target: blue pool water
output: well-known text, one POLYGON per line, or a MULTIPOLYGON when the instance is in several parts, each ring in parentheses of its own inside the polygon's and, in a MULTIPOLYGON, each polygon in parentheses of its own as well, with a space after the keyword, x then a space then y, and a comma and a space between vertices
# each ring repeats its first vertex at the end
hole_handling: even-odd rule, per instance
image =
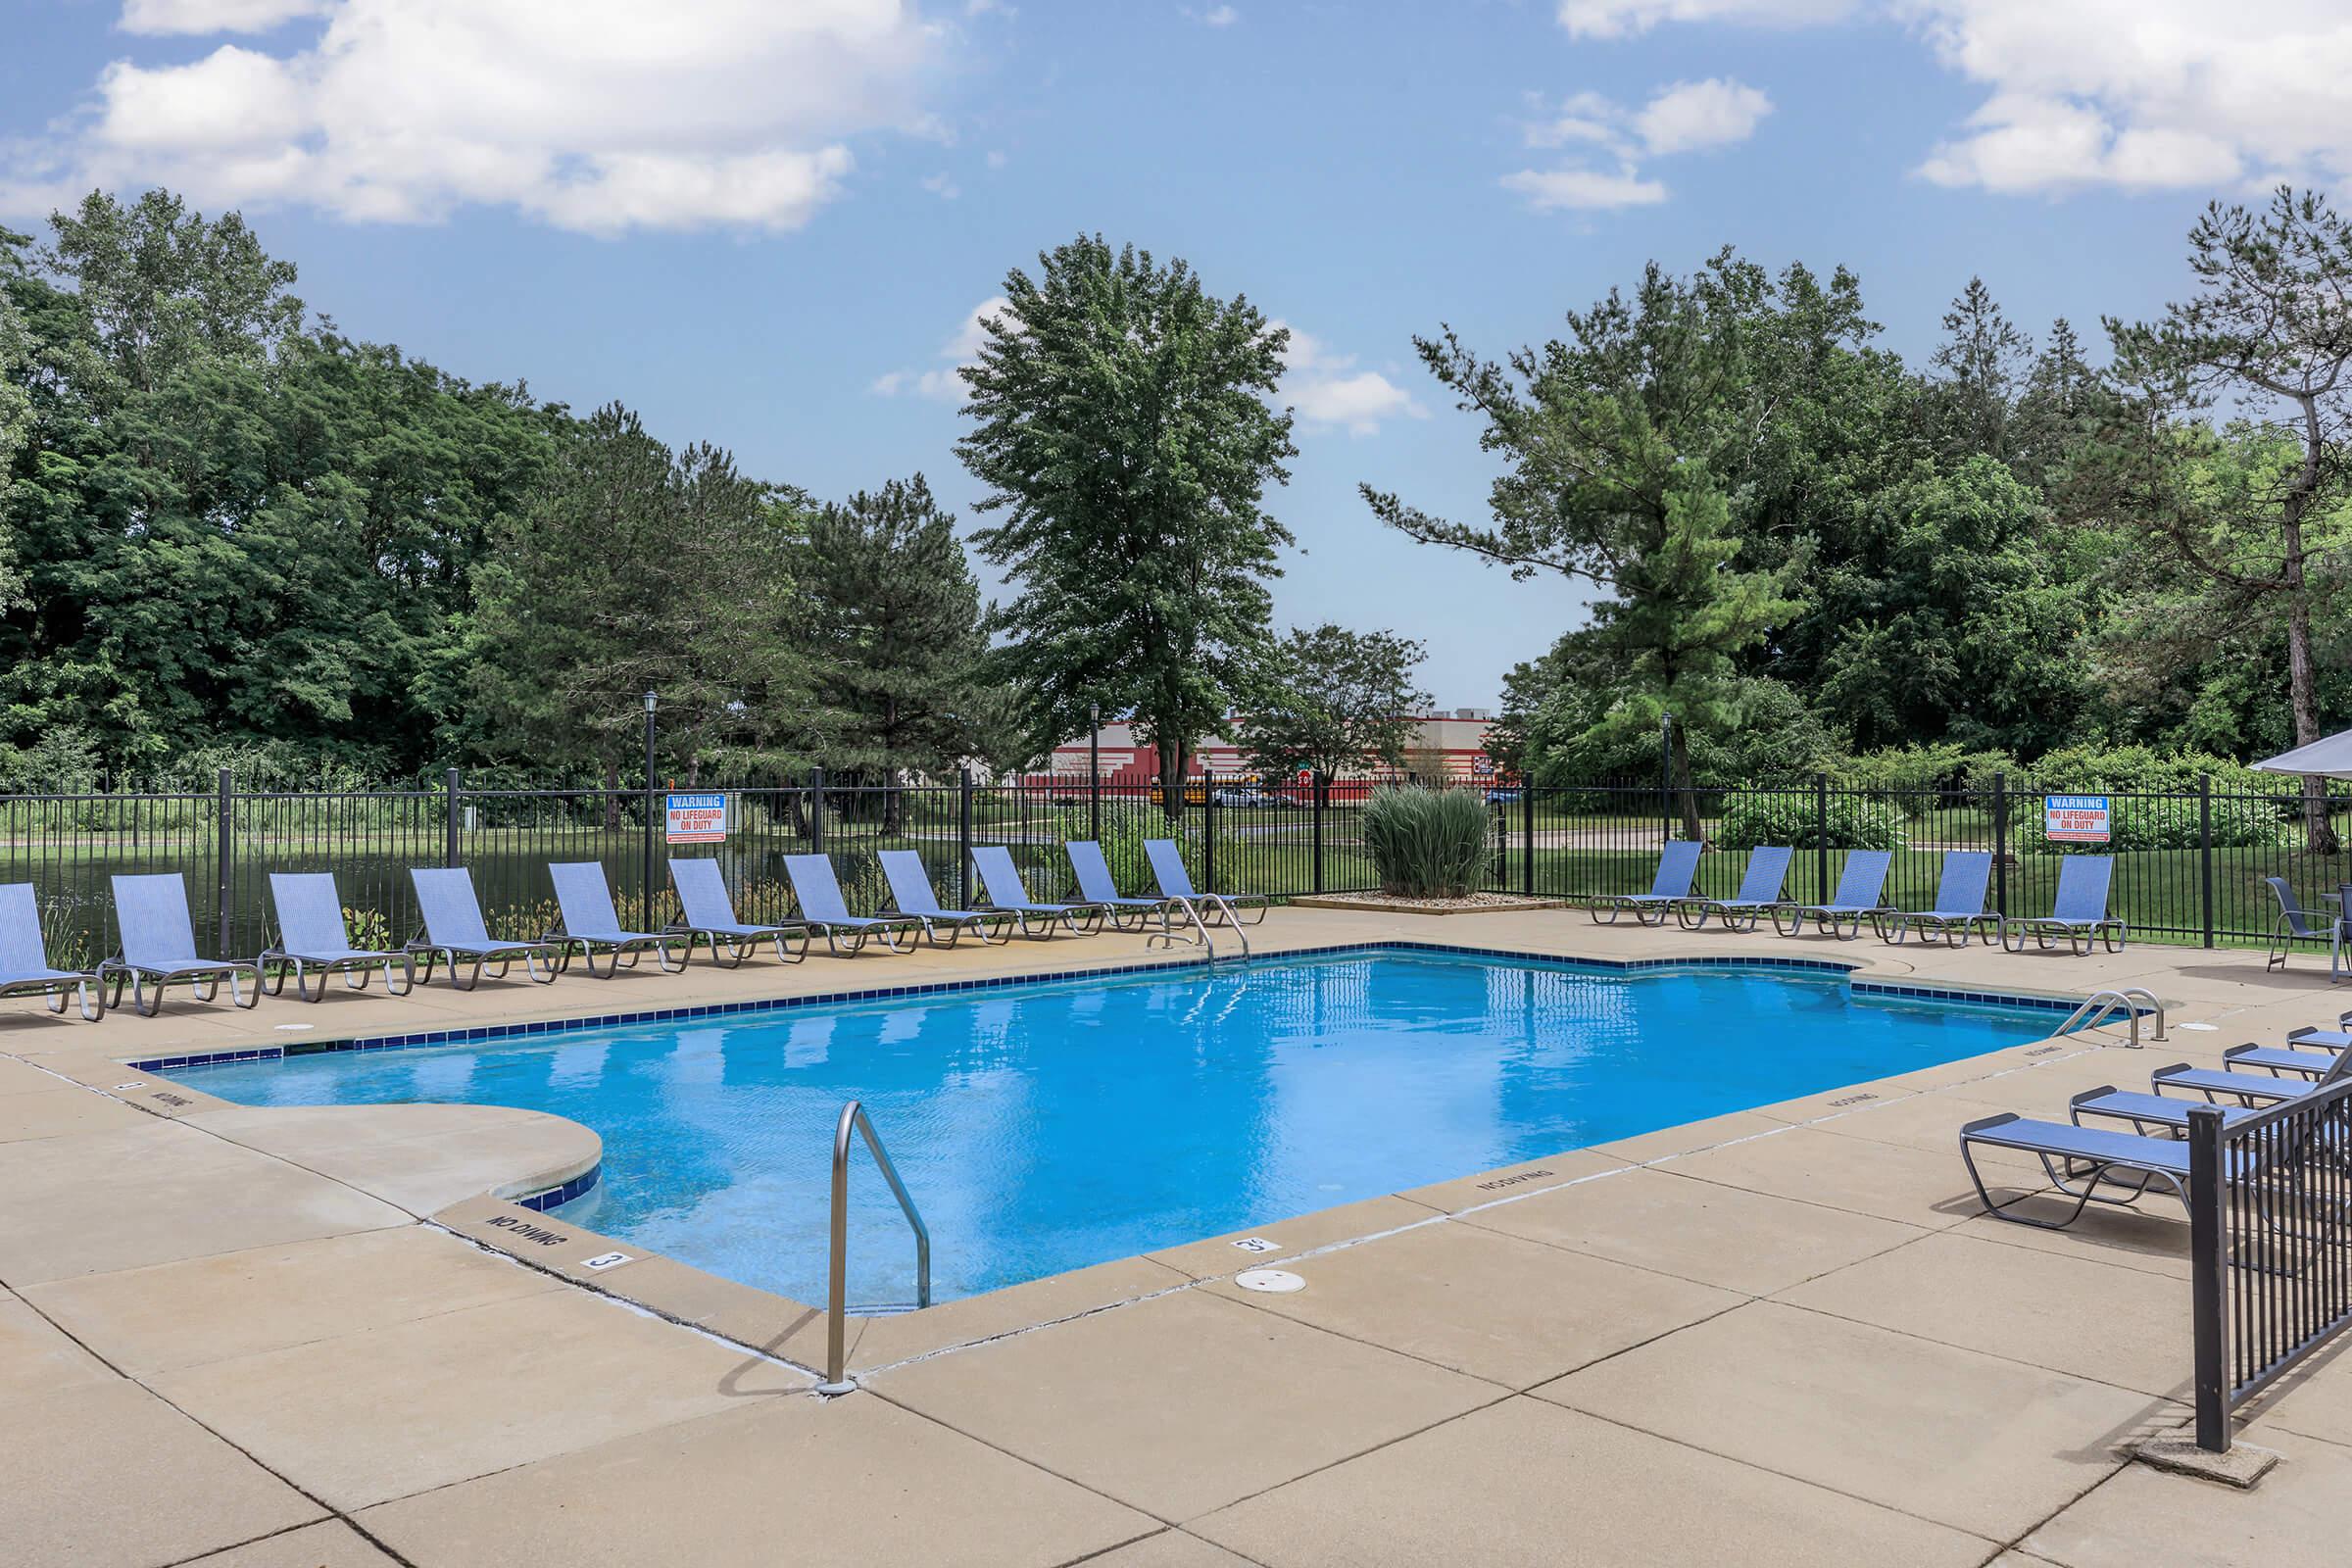
MULTIPOLYGON (((606 1143, 601 1186, 560 1212, 587 1227, 807 1302, 824 1299, 830 1137, 843 1102, 862 1100, 933 1232, 936 1298, 961 1296, 1566 1150, 1990 1051, 2049 1034, 2062 1013, 1850 995, 1842 979, 1756 969, 1621 972, 1526 961, 1377 951, 1272 962, 1206 975, 1198 969, 871 1002, 430 1049, 326 1054, 191 1070, 203 1090, 250 1105, 443 1101, 532 1107, 585 1123, 606 1143)), ((912 1294, 908 1233, 860 1148, 853 1175, 852 1301, 906 1302, 912 1294)))

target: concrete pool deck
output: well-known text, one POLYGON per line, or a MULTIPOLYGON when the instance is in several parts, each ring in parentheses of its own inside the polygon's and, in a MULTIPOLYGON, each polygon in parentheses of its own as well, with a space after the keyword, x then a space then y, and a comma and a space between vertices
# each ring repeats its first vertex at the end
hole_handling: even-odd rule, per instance
POLYGON ((2053 994, 2145 984, 2172 1004, 2173 1039, 2130 1053, 2119 1030, 2007 1051, 1258 1227, 1276 1250, 1246 1253, 1222 1237, 856 1327, 861 1392, 828 1402, 809 1394, 823 1324, 805 1307, 653 1256, 590 1271, 605 1240, 501 1200, 594 1163, 594 1135, 556 1119, 475 1106, 245 1110, 119 1063, 162 1054, 1143 962, 1135 936, 624 977, 265 1003, 251 1013, 175 999, 159 1019, 51 1020, 27 1003, 0 1009, 0 1564, 355 1568, 362 1564, 1101 1563, 1109 1568, 1468 1563, 2336 1564, 2352 1520, 2352 1360, 2325 1355, 2256 1410, 2244 1436, 2285 1458, 2245 1494, 2128 1463, 2129 1446, 2181 1422, 2188 1371, 2185 1223, 2159 1205, 2051 1235, 1984 1219, 1953 1148, 1959 1123, 2000 1108, 2056 1115, 2074 1092, 2332 1018, 2342 1004, 2306 959, 2282 977, 2249 955, 2144 946, 2088 958, 1603 927, 1560 910, 1433 918, 1294 908, 1250 932, 1260 953, 1395 939, 1588 957, 1721 955, 1844 959, 1879 977, 2053 994), (1307 1279, 1296 1296, 1241 1292, 1232 1274, 1277 1262, 1307 1279))

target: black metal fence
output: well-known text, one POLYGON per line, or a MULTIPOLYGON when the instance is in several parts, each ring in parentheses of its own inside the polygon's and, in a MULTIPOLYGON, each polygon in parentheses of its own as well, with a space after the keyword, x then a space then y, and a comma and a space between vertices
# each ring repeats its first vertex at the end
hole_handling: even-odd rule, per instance
MULTIPOLYGON (((2197 790, 2166 793, 2084 790, 2106 808, 2093 817, 2104 837, 2055 841, 2046 831, 2048 794, 2011 790, 2003 781, 1980 790, 1852 790, 1820 777, 1794 785, 1709 787, 1670 794, 1654 782, 1491 791, 1496 887, 1544 898, 1645 892, 1665 840, 1697 835, 1714 850, 1700 858, 1699 892, 1726 896, 1738 887, 1748 849, 1767 844, 1796 846, 1788 888, 1794 899, 1826 902, 1851 849, 1892 851, 1886 900, 1905 909, 1930 906, 1946 851, 1984 851, 1994 855, 1990 911, 2011 917, 2050 912, 2063 858, 2075 853, 2114 857, 2111 906, 2137 938, 2215 947, 2264 944, 2277 928, 2278 906, 2267 879, 2282 878, 2309 908, 2352 880, 2352 857, 2312 845, 2299 781, 2282 778, 2277 788, 2219 787, 2205 779, 2197 790)), ((2322 798, 2332 831, 2352 839, 2352 790, 2337 782, 2322 798)))
POLYGON ((2196 1106, 2189 1113, 2192 1323, 2196 1442, 2209 1452, 2229 1449, 2232 1412, 2352 1323, 2352 1082, 2340 1082, 2256 1111, 2230 1117, 2219 1106, 2196 1106))
MULTIPOLYGON (((1700 892, 1733 892, 1751 846, 1796 845, 1789 895, 1825 899, 1853 848, 1893 850, 1886 900, 1908 908, 1930 902, 1946 849, 1994 852, 1993 912, 2047 912, 2063 856, 2091 850, 2116 856, 2112 906, 2140 938, 2217 946, 2264 943, 2277 918, 2266 877, 2284 877, 2309 906, 2352 878, 2352 859, 2312 848, 2293 780, 2274 791, 2213 788, 2171 794, 2104 792, 2106 843, 2052 843, 2043 832, 2044 797, 2008 790, 1866 791, 1838 788, 1822 777, 1799 785, 1703 787, 1684 797, 1648 783, 1524 788, 1481 784, 1491 818, 1492 890, 1566 898, 1646 890, 1664 841, 1696 833, 1716 851, 1701 858, 1700 892)), ((224 773, 212 793, 0 797, 0 881, 36 885, 55 962, 86 965, 114 950, 109 874, 167 870, 186 878, 200 944, 227 955, 259 952, 269 938, 268 872, 320 869, 336 873, 358 937, 397 944, 416 928, 409 866, 469 866, 495 931, 536 936, 554 915, 546 861, 594 858, 606 864, 624 920, 660 921, 669 914, 662 791, 474 789, 453 770, 435 789, 331 793, 241 793, 224 773)), ((1178 837, 1200 884, 1276 896, 1373 891, 1379 884, 1360 830, 1372 780, 1195 778, 1173 804, 1153 785, 1073 774, 881 785, 830 781, 821 771, 794 784, 708 790, 728 803, 724 840, 675 849, 723 858, 746 919, 781 918, 792 909, 781 856, 829 853, 854 909, 872 910, 886 898, 874 849, 908 848, 922 856, 944 902, 965 903, 969 844, 1008 845, 1039 899, 1074 893, 1063 841, 1100 840, 1123 890, 1149 886, 1143 839, 1178 837)), ((2333 785, 2326 803, 2332 822, 2352 831, 2352 793, 2333 785)))

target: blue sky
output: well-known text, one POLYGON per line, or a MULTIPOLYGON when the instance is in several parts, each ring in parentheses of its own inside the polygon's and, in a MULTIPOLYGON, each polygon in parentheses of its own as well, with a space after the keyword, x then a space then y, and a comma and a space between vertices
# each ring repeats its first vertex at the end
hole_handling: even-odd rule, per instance
POLYGON ((1425 682, 1446 706, 1491 704, 1503 670, 1577 621, 1582 595, 1565 582, 1525 583, 1379 530, 1354 494, 1363 479, 1448 514, 1478 516, 1492 466, 1411 358, 1410 336, 1449 323, 1489 352, 1538 339, 1654 257, 1685 270, 1727 242, 1758 260, 1854 268, 1887 343, 1915 360, 1932 348, 1943 305, 1977 272, 2029 330, 2064 314, 2094 338, 2100 314, 2146 315, 2187 288, 2180 238, 2205 199, 2249 196, 2275 177, 2338 183, 2352 148, 2328 96, 2352 58, 2352 23, 2336 0, 2280 0, 2252 20, 2200 0, 1464 0, 1420 4, 817 0, 0 0, 0 219, 21 228, 87 187, 169 183, 211 211, 236 205, 302 273, 300 293, 350 332, 583 408, 620 398, 668 440, 723 443, 753 471, 833 496, 919 468, 960 510, 976 493, 953 456, 956 343, 1009 268, 1083 229, 1178 257, 1305 335, 1285 390, 1302 415, 1294 483, 1272 502, 1301 543, 1276 589, 1278 619, 1392 627, 1429 641, 1425 682))

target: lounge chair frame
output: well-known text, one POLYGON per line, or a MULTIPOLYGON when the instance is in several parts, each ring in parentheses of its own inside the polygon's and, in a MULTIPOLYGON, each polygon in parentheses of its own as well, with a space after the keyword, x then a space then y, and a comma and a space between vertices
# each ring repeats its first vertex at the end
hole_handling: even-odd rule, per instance
POLYGON ((708 942, 713 966, 739 968, 763 940, 771 943, 779 961, 797 963, 807 959, 811 935, 806 923, 747 924, 737 920, 718 860, 707 857, 671 858, 666 862, 680 901, 681 914, 664 928, 685 938, 684 962, 690 962, 698 939, 708 942))
POLYGON ((1222 923, 1236 928, 1263 924, 1273 903, 1266 895, 1197 890, 1193 885, 1176 842, 1171 839, 1145 840, 1145 850, 1161 895, 1188 904, 1203 924, 1222 923), (1244 920, 1243 913, 1254 909, 1256 918, 1244 920))
POLYGON ((1792 902, 1782 897, 1793 856, 1793 848, 1781 846, 1760 846, 1751 850, 1738 892, 1730 899, 1695 898, 1683 900, 1673 906, 1677 921, 1685 931, 1702 930, 1711 914, 1725 930, 1754 932, 1768 915, 1778 925, 1779 911, 1792 902))
POLYGON ((1631 912, 1640 925, 1663 925, 1683 902, 1690 899, 1704 845, 1692 840, 1669 840, 1662 850, 1650 891, 1636 895, 1592 895, 1587 900, 1588 911, 1595 924, 1615 924, 1622 914, 1631 912), (1678 884, 1669 884, 1670 873, 1679 869, 1682 874, 1678 884))
POLYGON ((1030 900, 1018 868, 1005 846, 974 846, 970 851, 973 866, 982 884, 985 909, 1013 916, 1013 927, 1022 937, 1038 941, 1054 937, 1057 925, 1071 935, 1086 936, 1101 932, 1110 912, 1093 902, 1041 903, 1030 900), (1016 899, 1002 896, 1010 893, 1021 895, 1016 899))
POLYGON ((568 965, 564 953, 550 951, 545 944, 489 939, 469 871, 462 867, 412 867, 411 873, 426 934, 410 939, 403 950, 423 961, 416 983, 429 986, 437 960, 447 959, 451 987, 464 992, 477 988, 486 966, 495 963, 491 979, 505 980, 514 958, 521 957, 531 982, 550 985, 568 965), (444 908, 444 924, 463 923, 466 928, 434 933, 431 911, 438 903, 444 908), (461 958, 471 960, 466 979, 459 979, 461 958), (463 906, 454 901, 463 896, 463 906))
POLYGON ((1841 941, 1857 941, 1866 920, 1877 937, 1886 938, 1884 918, 1898 911, 1883 902, 1885 884, 1892 859, 1892 852, 1884 850, 1850 851, 1840 870, 1838 881, 1827 904, 1787 904, 1772 911, 1776 933, 1792 938, 1800 933, 1807 918, 1813 920, 1816 931, 1841 941), (1865 884, 1874 904, 1859 903, 1865 884))
POLYGON ((84 1021, 98 1021, 105 1011, 104 990, 94 972, 55 970, 48 965, 40 925, 37 893, 30 882, 0 886, 0 998, 41 995, 50 1013, 63 1016, 71 994, 84 1021))
POLYGON ((820 853, 784 856, 783 859, 807 930, 824 937, 830 956, 853 957, 863 953, 869 938, 879 942, 884 950, 898 955, 911 951, 921 939, 920 923, 903 915, 863 917, 849 914, 829 857, 820 853), (810 906, 811 892, 829 895, 836 909, 832 911, 813 911, 810 906), (902 935, 908 937, 905 946, 899 942, 902 935))
POLYGON ((886 850, 876 852, 892 895, 884 913, 918 921, 923 938, 934 948, 953 949, 966 929, 984 946, 1007 943, 1014 921, 1008 912, 993 909, 952 910, 940 906, 918 853, 910 850, 886 850), (922 892, 919 899, 912 894, 918 883, 922 892), (919 901, 926 907, 908 907, 919 901))
POLYGON ((101 962, 94 975, 102 986, 111 980, 112 992, 104 1005, 119 1008, 126 981, 131 989, 134 1010, 143 1017, 159 1013, 168 986, 186 982, 199 1002, 210 1003, 218 998, 221 981, 227 981, 232 1004, 250 1010, 261 998, 261 975, 252 961, 212 959, 196 956, 183 878, 178 872, 113 876, 118 925, 123 938, 121 951, 101 962), (183 956, 147 951, 156 942, 172 942, 189 950, 183 956), (139 910, 140 941, 132 940, 132 923, 123 916, 130 909, 139 910), (240 981, 249 975, 255 983, 249 996, 240 981), (164 897, 165 883, 170 883, 172 899, 164 897), (147 921, 162 922, 168 929, 158 930, 147 921), (132 948, 144 950, 134 956, 132 948))
POLYGON ((2109 953, 2120 953, 2128 942, 2128 923, 2123 917, 2105 913, 2111 892, 2113 857, 2069 857, 2061 858, 2059 882, 2053 897, 2052 912, 2048 916, 2007 918, 2000 923, 1999 932, 2004 950, 2023 954, 2027 937, 2031 934, 2042 951, 2051 951, 2061 937, 2075 956, 2088 956, 2103 942, 2109 953), (2070 908, 2085 909, 2095 906, 2102 911, 2095 916, 2065 913, 2070 908), (2087 888, 2077 885, 2090 876, 2097 878, 2095 887, 2087 888))
POLYGON ((1164 893, 1153 897, 1120 895, 1099 842, 1074 840, 1063 845, 1083 898, 1104 908, 1107 921, 1114 930, 1142 932, 1156 918, 1161 935, 1173 940, 1172 915, 1189 907, 1184 898, 1164 893))
POLYGON ((331 873, 270 873, 272 903, 278 917, 279 942, 260 954, 256 966, 266 995, 281 996, 290 971, 300 1001, 317 1004, 325 996, 327 975, 341 972, 347 991, 366 991, 374 967, 382 966, 388 995, 400 997, 410 994, 416 984, 415 955, 408 951, 368 951, 350 948, 339 891, 331 873), (291 938, 288 930, 307 926, 319 910, 304 907, 299 901, 316 896, 320 882, 333 908, 334 928, 346 938, 339 947, 327 945, 323 925, 315 930, 298 929, 291 938), (392 967, 400 964, 402 975, 396 980, 392 967), (288 921, 290 903, 299 911, 288 921))
POLYGON ((670 948, 676 934, 669 931, 644 932, 621 929, 601 861, 549 862, 548 867, 562 912, 558 922, 541 939, 561 954, 560 968, 566 967, 570 954, 576 950, 589 976, 603 980, 612 979, 623 966, 635 969, 645 950, 655 951, 660 968, 667 974, 683 971, 685 957, 672 958, 670 948), (606 921, 603 929, 574 930, 575 917, 578 924, 592 927, 606 921), (600 971, 595 962, 600 952, 606 956, 606 967, 600 971))
POLYGON ((2053 1138, 2057 1124, 2032 1122, 2011 1111, 1966 1123, 1960 1133, 1960 1149, 1970 1177, 1988 1216, 2048 1231, 2071 1227, 2091 1204, 2131 1208, 2159 1184, 2187 1207, 2188 1148, 2184 1140, 2145 1138, 2070 1126, 2079 1139, 2053 1138), (2032 1153, 2040 1161, 2050 1188, 2076 1202, 2064 1219, 2050 1220, 2009 1211, 2020 1203, 2045 1196, 2039 1189, 2000 1202, 1993 1200, 1976 1164, 1973 1151, 1979 1144, 2032 1153), (2003 1136, 2001 1130, 2014 1123, 2035 1130, 2032 1133, 2003 1136), (2100 1191, 2110 1184, 2118 1190, 2114 1197, 2100 1191))
POLYGON ((1991 852, 1946 851, 1933 909, 1891 912, 1878 924, 1882 940, 1900 946, 1907 932, 1917 932, 1923 945, 1933 937, 1940 937, 1948 947, 1965 948, 1972 933, 1989 947, 1999 939, 2001 916, 1983 908, 1992 863, 1991 852), (1975 913, 1946 900, 1961 866, 1972 860, 1981 864, 1981 873, 1976 879, 1975 913))

